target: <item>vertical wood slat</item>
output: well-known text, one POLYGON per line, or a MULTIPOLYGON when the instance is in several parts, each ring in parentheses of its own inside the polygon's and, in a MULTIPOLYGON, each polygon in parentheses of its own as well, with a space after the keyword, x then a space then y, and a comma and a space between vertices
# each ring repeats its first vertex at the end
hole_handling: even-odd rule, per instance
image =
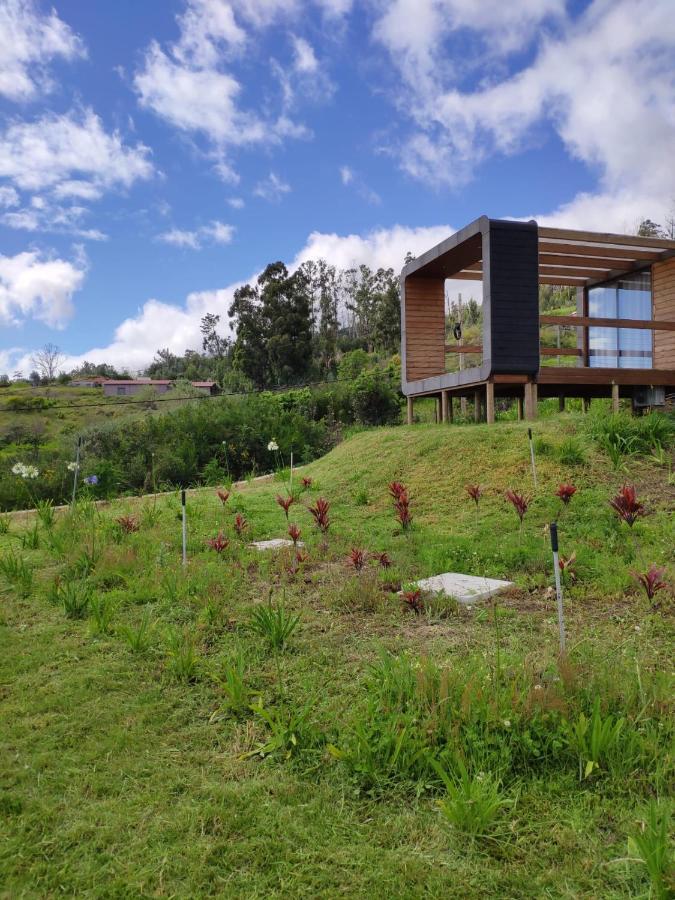
POLYGON ((409 382, 445 373, 445 302, 444 283, 443 279, 408 277, 405 281, 405 329, 406 351, 406 377, 409 382))
MULTIPOLYGON (((652 281, 653 315, 654 320, 669 321, 675 321, 675 256, 663 262, 655 263, 652 267, 652 281)), ((653 339, 653 369, 675 369, 675 349, 672 332, 655 331, 653 339)))

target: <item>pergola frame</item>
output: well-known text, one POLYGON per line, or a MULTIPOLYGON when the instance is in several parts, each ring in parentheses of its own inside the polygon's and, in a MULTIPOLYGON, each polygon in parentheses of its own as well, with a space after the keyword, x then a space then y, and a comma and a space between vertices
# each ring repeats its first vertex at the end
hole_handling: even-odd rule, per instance
POLYGON ((603 396, 612 385, 612 396, 618 395, 615 385, 675 387, 675 240, 542 227, 535 222, 496 220, 482 216, 406 265, 401 272, 402 390, 407 397, 439 395, 441 413, 454 393, 465 396, 485 390, 488 419, 496 395, 524 391, 526 408, 536 409, 537 384, 544 395, 603 396), (481 280, 483 284, 483 345, 462 348, 464 353, 482 352, 482 364, 456 372, 445 372, 445 352, 459 352, 459 347, 445 344, 445 279, 481 280), (659 267, 662 300, 651 321, 595 318, 588 316, 588 288, 649 267, 659 267), (668 364, 662 369, 617 369, 589 368, 588 329, 592 326, 649 329, 662 340, 660 356, 668 364), (577 288, 577 312, 576 316, 539 316, 539 284, 565 285, 577 288), (540 347, 541 324, 574 325, 581 333, 577 349, 564 351, 540 347), (577 355, 576 367, 540 367, 541 355, 577 355), (527 401, 528 390, 534 393, 535 400, 527 401))

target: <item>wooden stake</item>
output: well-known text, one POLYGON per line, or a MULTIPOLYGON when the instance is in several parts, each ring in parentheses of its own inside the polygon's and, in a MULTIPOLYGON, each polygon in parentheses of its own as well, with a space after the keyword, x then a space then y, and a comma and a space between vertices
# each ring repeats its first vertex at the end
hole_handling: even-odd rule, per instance
POLYGON ((556 590, 559 631, 560 653, 562 656, 565 652, 566 644, 566 638, 564 620, 563 601, 558 550, 558 540, 557 525, 555 522, 550 524, 550 533, 553 556, 554 574, 556 590))
POLYGON ((488 424, 494 424, 495 420, 495 406, 494 387, 494 383, 488 382, 486 385, 486 420, 488 424))
POLYGON ((619 413, 620 408, 619 385, 613 383, 611 387, 612 405, 612 411, 615 413, 619 413))

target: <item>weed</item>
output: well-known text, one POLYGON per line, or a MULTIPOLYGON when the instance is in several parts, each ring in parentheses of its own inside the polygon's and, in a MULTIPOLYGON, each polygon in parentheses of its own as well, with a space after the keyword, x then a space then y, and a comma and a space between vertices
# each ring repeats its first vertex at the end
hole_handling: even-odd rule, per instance
POLYGON ((111 598, 104 594, 93 597, 90 602, 90 627, 93 634, 102 635, 106 635, 110 632, 110 628, 114 615, 115 609, 115 605, 111 598))
POLYGON ((666 803, 660 803, 652 799, 649 804, 644 820, 639 828, 630 835, 628 841, 628 852, 645 866, 650 880, 655 900, 666 900, 671 894, 673 867, 672 852, 669 845, 670 823, 670 809, 666 803))
POLYGON ((48 531, 52 528, 55 522, 54 504, 50 498, 46 500, 38 500, 36 503, 36 512, 39 520, 43 527, 48 531))
POLYGON ((261 701, 251 707, 253 713, 264 721, 271 733, 269 739, 258 745, 255 749, 244 754, 243 759, 256 756, 265 757, 279 752, 287 761, 313 750, 317 750, 323 742, 322 737, 312 725, 310 719, 314 707, 311 701, 299 706, 284 703, 279 709, 265 709, 261 701))
MULTIPOLYGON (((226 700, 226 709, 229 714, 238 717, 243 717, 249 710, 251 702, 251 694, 246 682, 246 665, 244 653, 240 651, 233 659, 225 662, 221 669, 214 673, 214 679, 224 692, 226 700)), ((219 713, 212 715, 212 722, 219 718, 219 713)))
POLYGON ((484 838, 494 833, 501 813, 507 808, 513 805, 513 801, 507 798, 502 791, 500 782, 491 774, 482 772, 470 774, 465 765, 460 759, 455 760, 456 775, 452 778, 436 760, 430 758, 430 764, 442 780, 446 790, 446 796, 437 803, 445 820, 461 833, 476 838, 484 838))
POLYGON ((21 536, 21 545, 23 549, 34 550, 38 549, 40 545, 40 536, 37 523, 36 522, 32 528, 23 532, 21 536))
POLYGON ((250 625, 252 631, 266 640, 274 651, 282 651, 286 646, 288 641, 300 622, 300 615, 293 615, 287 612, 282 604, 273 605, 270 597, 269 604, 258 606, 253 612, 250 625))
POLYGON ((68 579, 60 583, 59 592, 59 598, 65 614, 67 618, 76 619, 83 619, 89 614, 90 606, 92 599, 92 587, 90 583, 85 580, 78 580, 68 579))
POLYGON ((169 669, 176 680, 187 683, 197 681, 199 666, 199 658, 195 648, 194 638, 186 631, 180 631, 175 628, 169 628, 166 633, 166 643, 169 660, 169 669))
POLYGON ((139 531, 140 526, 137 518, 130 515, 124 515, 116 518, 116 523, 123 534, 130 534, 139 531))
POLYGON ((574 723, 568 723, 568 738, 571 748, 577 753, 579 764, 579 776, 580 780, 586 779, 599 770, 606 764, 608 756, 617 749, 621 735, 625 725, 625 718, 616 718, 610 714, 603 716, 600 710, 600 698, 596 697, 590 719, 582 711, 574 723))
POLYGON ((354 496, 354 504, 357 506, 368 506, 370 502, 370 497, 368 492, 365 487, 360 487, 356 492, 354 496))
POLYGON ((579 441, 573 437, 569 437, 562 441, 558 448, 557 453, 558 460, 564 465, 569 466, 576 466, 583 465, 586 461, 586 454, 583 447, 579 441))
POLYGON ((125 625, 119 626, 118 630, 121 635, 128 645, 132 653, 139 654, 144 654, 149 649, 154 628, 151 624, 149 611, 146 609, 143 614, 139 623, 135 628, 131 626, 125 625))
POLYGON ((11 551, 0 557, 0 574, 8 584, 16 589, 21 597, 25 598, 29 596, 32 590, 33 584, 33 571, 24 558, 17 555, 12 551, 11 551))
POLYGON ((367 555, 365 550, 358 548, 352 548, 347 558, 347 562, 358 572, 362 571, 367 561, 367 555))

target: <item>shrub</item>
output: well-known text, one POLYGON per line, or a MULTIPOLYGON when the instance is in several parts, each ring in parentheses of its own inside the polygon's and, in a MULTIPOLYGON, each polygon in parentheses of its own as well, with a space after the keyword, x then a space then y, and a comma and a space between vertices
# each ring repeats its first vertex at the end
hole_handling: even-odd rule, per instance
POLYGON ((624 485, 616 496, 608 501, 621 520, 625 521, 628 526, 632 527, 636 520, 640 517, 646 515, 644 505, 638 501, 634 486, 628 485, 624 485))
POLYGON ((400 403, 399 398, 386 376, 379 372, 365 372, 360 375, 354 383, 352 401, 355 417, 357 422, 364 425, 389 425, 398 424, 400 420, 400 403))

